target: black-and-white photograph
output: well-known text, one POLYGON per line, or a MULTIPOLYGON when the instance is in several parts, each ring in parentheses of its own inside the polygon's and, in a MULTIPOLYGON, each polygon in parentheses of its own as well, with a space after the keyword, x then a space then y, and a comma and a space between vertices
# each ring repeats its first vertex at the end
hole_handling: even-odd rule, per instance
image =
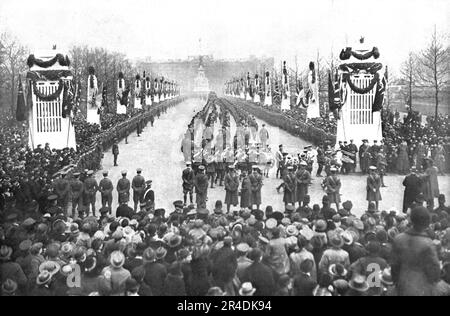
POLYGON ((278 296, 450 296, 450 2, 446 0, 258 0, 82 0, 71 2, 56 0, 0 0, 0 296, 176 296, 168 311, 268 311, 282 307, 272 298, 278 296), (200 303, 202 297, 221 296, 223 304, 200 303))

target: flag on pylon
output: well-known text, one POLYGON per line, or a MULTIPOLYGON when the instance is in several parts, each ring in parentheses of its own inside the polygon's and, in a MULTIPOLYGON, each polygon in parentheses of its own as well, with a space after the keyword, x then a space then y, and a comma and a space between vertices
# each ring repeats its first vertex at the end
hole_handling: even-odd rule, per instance
POLYGON ((19 74, 19 79, 18 94, 16 112, 16 117, 17 121, 23 121, 27 119, 26 114, 27 109, 26 106, 25 99, 22 82, 21 77, 19 74))

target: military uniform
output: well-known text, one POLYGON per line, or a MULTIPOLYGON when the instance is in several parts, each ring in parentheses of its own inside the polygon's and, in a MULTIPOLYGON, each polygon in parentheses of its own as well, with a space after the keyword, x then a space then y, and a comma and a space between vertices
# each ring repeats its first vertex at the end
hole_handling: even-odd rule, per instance
POLYGON ((286 205, 290 204, 295 205, 296 181, 295 176, 292 172, 293 169, 290 169, 290 173, 289 171, 283 178, 284 188, 284 192, 283 201, 286 205))
POLYGON ((341 201, 340 196, 341 182, 337 175, 333 174, 332 174, 325 179, 325 184, 326 190, 327 196, 328 194, 330 204, 335 203, 337 208, 338 209, 339 209, 339 205, 341 201))
POLYGON ((70 186, 68 180, 64 178, 61 178, 54 181, 54 190, 58 197, 58 206, 60 206, 63 210, 66 215, 69 199, 70 186))
POLYGON ((101 193, 102 207, 105 207, 106 205, 111 208, 112 206, 112 198, 113 184, 111 180, 105 177, 100 181, 99 186, 99 190, 101 193))
POLYGON ((95 216, 96 208, 95 209, 96 197, 96 193, 98 190, 98 186, 97 182, 94 178, 90 177, 89 177, 85 180, 84 184, 84 188, 87 200, 87 204, 86 215, 89 215, 89 208, 92 207, 92 212, 93 216, 95 216))
POLYGON ((182 188, 183 186, 184 204, 188 203, 187 202, 187 194, 189 194, 191 205, 193 202, 193 196, 194 180, 195 176, 194 171, 190 168, 186 168, 182 173, 182 177, 183 183, 182 188))
POLYGON ((205 208, 207 199, 208 187, 209 183, 208 182, 208 177, 203 173, 199 173, 195 176, 194 180, 194 184, 196 189, 196 199, 197 207, 201 208, 205 208))
POLYGON ((71 181, 70 185, 72 204, 72 217, 76 216, 75 215, 76 209, 80 215, 82 208, 83 202, 82 200, 84 188, 84 185, 82 181, 81 181, 77 178, 76 178, 71 181))
POLYGON ((117 185, 118 197, 119 204, 121 204, 128 203, 130 199, 130 189, 131 185, 129 180, 126 178, 122 178, 118 181, 117 185))
POLYGON ((299 205, 301 205, 306 195, 308 195, 308 191, 309 185, 311 181, 311 174, 306 170, 304 170, 298 169, 295 175, 296 179, 296 201, 298 201, 299 205))
POLYGON ((142 199, 143 191, 145 188, 145 181, 144 177, 139 174, 134 177, 132 181, 133 196, 134 208, 134 212, 135 210, 136 212, 138 203, 142 202, 142 199))
POLYGON ((112 148, 112 152, 114 157, 114 166, 118 166, 117 161, 117 160, 119 153, 119 148, 117 143, 115 143, 112 148))
POLYGON ((236 206, 238 205, 238 194, 239 182, 239 178, 236 174, 232 175, 230 171, 225 177, 224 181, 226 193, 225 200, 225 204, 227 204, 228 212, 229 210, 231 205, 236 206))
POLYGON ((248 176, 244 176, 242 180, 241 189, 241 198, 240 207, 243 208, 251 208, 252 206, 251 195, 252 197, 252 188, 251 184, 250 179, 248 176))
POLYGON ((253 205, 257 205, 258 209, 261 204, 262 201, 261 196, 261 191, 263 184, 262 176, 258 173, 252 173, 249 177, 251 185, 252 194, 251 195, 251 204, 252 202, 251 208, 253 205))

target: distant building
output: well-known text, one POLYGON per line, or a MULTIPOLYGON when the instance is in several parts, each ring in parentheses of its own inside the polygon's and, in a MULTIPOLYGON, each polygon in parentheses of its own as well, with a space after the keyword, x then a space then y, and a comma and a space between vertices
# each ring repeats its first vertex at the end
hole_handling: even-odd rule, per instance
MULTIPOLYGON (((222 93, 223 87, 226 81, 238 74, 242 74, 243 78, 248 71, 252 74, 257 72, 262 75, 265 70, 272 70, 274 67, 274 58, 257 58, 253 57, 242 60, 217 60, 211 55, 202 55, 202 59, 204 74, 208 81, 209 89, 218 93, 222 93)), ((155 76, 164 76, 173 79, 181 85, 182 92, 193 92, 196 85, 196 79, 199 75, 199 56, 191 56, 184 60, 166 61, 153 61, 149 59, 137 63, 137 66, 140 71, 145 71, 155 76)))

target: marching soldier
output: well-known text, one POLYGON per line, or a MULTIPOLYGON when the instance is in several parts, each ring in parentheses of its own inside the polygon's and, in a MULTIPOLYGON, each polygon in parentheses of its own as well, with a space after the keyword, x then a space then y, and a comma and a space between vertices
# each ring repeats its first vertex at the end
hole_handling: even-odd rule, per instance
POLYGON ((230 165, 229 169, 229 173, 225 176, 225 181, 224 179, 226 194, 225 199, 225 203, 227 206, 227 213, 229 213, 232 204, 235 208, 238 204, 238 194, 239 182, 239 178, 235 171, 235 167, 230 165))
POLYGON ((331 167, 330 169, 331 175, 326 178, 324 182, 324 183, 329 200, 330 205, 333 203, 337 204, 336 205, 336 210, 339 210, 340 202, 340 196, 341 182, 337 175, 337 171, 338 171, 336 167, 331 167))
POLYGON ((60 206, 65 214, 67 215, 67 209, 69 200, 69 196, 70 188, 69 181, 65 178, 67 173, 61 172, 60 177, 59 179, 55 180, 53 184, 54 188, 54 192, 57 194, 58 198, 58 206, 60 206))
POLYGON ((138 203, 142 202, 142 198, 143 192, 145 188, 145 180, 143 176, 141 174, 143 169, 139 168, 137 170, 137 175, 133 178, 132 183, 133 194, 134 208, 135 213, 137 210, 138 203))
POLYGON ((381 197, 380 189, 382 182, 380 177, 376 172, 377 168, 375 166, 371 166, 370 168, 369 166, 370 173, 367 179, 367 199, 369 206, 371 202, 375 202, 377 211, 379 208, 379 202, 382 198, 381 197))
POLYGON ((196 191, 196 198, 197 208, 206 208, 206 204, 208 191, 209 182, 208 184, 208 178, 205 174, 205 168, 202 164, 198 169, 198 172, 194 179, 194 184, 196 191))
POLYGON ((90 208, 92 208, 92 215, 95 216, 96 210, 95 206, 96 200, 96 194, 98 190, 98 185, 96 180, 92 177, 95 171, 89 170, 87 174, 88 177, 86 179, 84 183, 84 188, 87 200, 86 216, 89 216, 90 212, 90 208))
MULTIPOLYGON (((103 174, 104 178, 100 181, 99 186, 99 190, 101 194, 102 207, 105 208, 107 204, 110 209, 111 210, 112 204, 112 197, 113 185, 112 181, 108 178, 108 172, 104 170, 103 174)), ((111 211, 110 210, 110 212, 111 215, 111 211)))
POLYGON ((75 173, 73 174, 74 178, 70 184, 71 197, 72 201, 72 217, 74 218, 76 213, 74 212, 78 211, 78 214, 80 218, 82 214, 83 203, 82 198, 84 187, 83 182, 79 180, 80 174, 81 173, 75 173))
POLYGON ((306 162, 302 161, 301 161, 298 169, 295 175, 296 181, 296 199, 298 202, 300 207, 304 200, 305 196, 309 195, 308 194, 308 188, 311 182, 311 174, 306 170, 307 164, 306 162))
POLYGON ((193 170, 192 169, 192 164, 191 162, 187 162, 186 164, 186 168, 182 173, 183 186, 182 184, 183 189, 184 201, 184 205, 187 205, 187 194, 189 194, 190 202, 192 205, 193 201, 193 195, 194 181, 195 175, 193 170))
POLYGON ((293 166, 290 166, 287 168, 288 172, 283 178, 284 188, 284 192, 283 201, 286 207, 289 204, 295 205, 296 181, 295 176, 293 172, 293 166))
POLYGON ((122 171, 122 178, 118 180, 117 187, 119 204, 126 204, 129 202, 130 196, 130 188, 131 186, 130 182, 127 178, 127 171, 122 171))
POLYGON ((117 141, 117 139, 115 139, 114 142, 112 149, 112 151, 114 158, 114 166, 118 166, 117 161, 117 160, 119 153, 119 149, 117 141))
POLYGON ((249 177, 251 185, 251 210, 253 207, 253 205, 256 205, 258 210, 259 209, 262 201, 261 200, 261 191, 263 184, 262 176, 259 174, 258 169, 260 169, 256 166, 253 167, 253 172, 249 177))

